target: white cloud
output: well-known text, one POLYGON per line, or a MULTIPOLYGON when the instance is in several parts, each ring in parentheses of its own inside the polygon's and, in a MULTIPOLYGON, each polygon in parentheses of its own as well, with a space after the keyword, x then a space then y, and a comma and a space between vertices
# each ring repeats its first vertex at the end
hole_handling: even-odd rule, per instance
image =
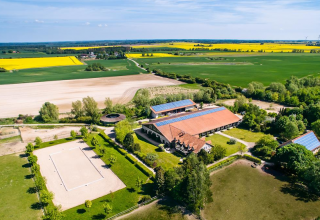
POLYGON ((98 27, 104 27, 102 26, 106 27, 109 25, 106 24, 98 24, 98 27))
POLYGON ((90 22, 85 22, 85 25, 90 25, 90 22))
POLYGON ((98 24, 98 27, 102 27, 102 24, 98 24))
POLYGON ((34 22, 37 23, 44 23, 44 21, 36 19, 34 22))

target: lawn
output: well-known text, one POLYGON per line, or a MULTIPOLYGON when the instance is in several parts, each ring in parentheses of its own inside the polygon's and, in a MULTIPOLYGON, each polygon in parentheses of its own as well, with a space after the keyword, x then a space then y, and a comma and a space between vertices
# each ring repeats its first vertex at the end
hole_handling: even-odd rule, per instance
POLYGON ((223 132, 228 135, 242 140, 248 142, 256 142, 264 136, 266 136, 267 135, 261 132, 254 132, 244 129, 238 128, 234 128, 223 132))
POLYGON ((19 134, 18 136, 14 136, 9 138, 1 139, 0 140, 0 145, 3 144, 11 142, 16 142, 21 141, 21 137, 19 134))
POLYGON ((170 153, 164 152, 159 151, 158 147, 153 145, 146 140, 142 137, 138 135, 134 134, 134 141, 135 143, 139 143, 141 148, 141 152, 144 154, 153 153, 158 155, 157 164, 158 165, 160 165, 163 169, 167 170, 176 166, 180 163, 180 157, 170 153))
POLYGON ((288 219, 293 220, 310 219, 314 219, 320 215, 320 201, 311 201, 300 191, 295 188, 290 186, 285 177, 281 176, 274 176, 263 173, 256 169, 252 168, 248 165, 235 164, 223 170, 219 171, 211 176, 212 185, 211 189, 213 193, 213 202, 206 205, 202 213, 203 217, 208 220, 224 219, 231 220, 237 220, 241 219, 254 220, 260 219, 269 220, 283 220, 288 219))
POLYGON ((12 72, 8 72, 0 73, 0 85, 5 84, 27 83, 34 82, 39 82, 61 80, 83 79, 90 78, 108 77, 115 76, 121 76, 138 74, 143 71, 135 65, 132 61, 119 59, 120 60, 103 60, 85 61, 88 65, 94 63, 99 63, 103 64, 107 68, 112 70, 106 71, 91 72, 85 71, 86 65, 80 66, 74 66, 52 67, 45 68, 27 69, 12 72))
POLYGON ((221 146, 226 148, 227 150, 226 156, 228 156, 235 153, 239 151, 239 146, 243 145, 244 146, 242 143, 237 142, 237 143, 232 145, 228 143, 230 139, 221 135, 217 134, 214 134, 214 135, 207 137, 206 136, 206 141, 212 140, 211 141, 212 145, 221 145, 221 146))
MULTIPOLYGON (((78 206, 65 211, 64 210, 65 217, 63 218, 68 220, 73 219, 105 219, 106 217, 110 217, 135 205, 136 205, 142 196, 148 194, 152 194, 153 190, 153 185, 151 181, 146 182, 148 178, 137 168, 122 155, 99 135, 98 134, 94 134, 97 139, 101 145, 106 147, 106 151, 105 155, 101 158, 109 167, 110 165, 109 159, 110 155, 114 155, 117 159, 116 163, 111 166, 111 170, 123 181, 126 186, 127 187, 118 191, 114 192, 114 197, 113 202, 110 194, 99 198, 92 201, 93 203, 92 208, 87 208, 83 205, 78 206), (113 208, 112 213, 107 216, 104 212, 103 205, 107 201, 111 201, 113 208), (137 177, 143 180, 145 184, 142 189, 143 190, 138 190, 135 185, 137 177)), ((87 143, 92 147, 91 143, 92 135, 91 134, 87 143)), ((98 149, 96 148, 93 150, 99 155, 98 149)))
POLYGON ((148 66, 151 69, 160 69, 164 71, 178 74, 215 80, 219 82, 226 83, 236 86, 246 87, 249 82, 256 81, 262 82, 266 86, 273 82, 279 82, 283 83, 292 76, 303 77, 310 75, 318 75, 319 73, 320 63, 319 61, 320 55, 316 54, 270 53, 265 53, 257 55, 249 55, 238 53, 238 56, 230 57, 227 52, 226 55, 221 54, 220 56, 226 59, 222 60, 212 60, 202 56, 194 57, 177 57, 155 58, 145 58, 137 59, 138 63, 148 66))
POLYGON ((0 202, 1 206, 0 211, 0 219, 3 220, 29 220, 40 219, 42 214, 41 210, 36 209, 32 209, 32 205, 38 203, 38 199, 36 194, 29 194, 28 191, 30 188, 34 187, 34 183, 31 177, 31 173, 29 167, 24 165, 28 164, 27 158, 22 158, 17 155, 9 155, 5 156, 0 156, 0 202))
POLYGON ((169 199, 167 200, 161 200, 157 202, 148 205, 142 208, 142 210, 136 211, 126 217, 121 218, 121 219, 126 220, 152 220, 150 219, 159 220, 181 220, 188 219, 178 210, 180 209, 175 209, 175 205, 176 205, 174 201, 169 199))

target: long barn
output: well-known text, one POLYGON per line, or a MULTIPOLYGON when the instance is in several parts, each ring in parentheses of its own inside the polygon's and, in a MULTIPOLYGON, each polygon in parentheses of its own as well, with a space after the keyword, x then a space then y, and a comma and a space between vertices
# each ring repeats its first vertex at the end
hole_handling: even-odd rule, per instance
POLYGON ((207 109, 191 112, 183 113, 169 117, 154 120, 148 123, 142 124, 142 130, 162 143, 166 144, 168 147, 173 145, 176 149, 186 154, 191 152, 198 153, 202 149, 210 151, 211 145, 201 138, 211 133, 239 125, 241 119, 230 111, 224 107, 219 107, 217 108, 207 109))

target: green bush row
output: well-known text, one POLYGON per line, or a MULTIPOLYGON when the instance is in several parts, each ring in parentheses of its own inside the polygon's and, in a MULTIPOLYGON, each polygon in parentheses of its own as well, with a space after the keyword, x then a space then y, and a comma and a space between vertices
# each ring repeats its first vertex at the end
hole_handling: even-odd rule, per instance
POLYGON ((256 162, 256 163, 261 164, 261 159, 254 157, 250 155, 244 154, 243 157, 244 158, 251 161, 256 162))
POLYGON ((234 156, 227 158, 227 159, 213 165, 207 168, 209 171, 210 172, 211 172, 223 167, 232 163, 241 157, 240 155, 234 155, 234 156))
POLYGON ((126 157, 131 163, 136 164, 138 162, 132 155, 128 154, 127 153, 126 157))
POLYGON ((121 154, 125 156, 128 154, 127 151, 119 147, 115 147, 116 150, 121 154))
POLYGON ((149 177, 153 177, 153 173, 148 169, 144 167, 146 166, 139 164, 141 163, 136 163, 135 166, 146 175, 149 177))

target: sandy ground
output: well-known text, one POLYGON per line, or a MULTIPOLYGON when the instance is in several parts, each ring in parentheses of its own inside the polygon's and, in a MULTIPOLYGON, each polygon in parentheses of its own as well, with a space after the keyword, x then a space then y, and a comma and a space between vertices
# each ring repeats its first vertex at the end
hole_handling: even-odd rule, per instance
MULTIPOLYGON (((273 112, 277 113, 283 108, 289 108, 286 106, 271 102, 268 102, 256 100, 252 100, 251 104, 252 103, 260 107, 260 108, 266 110, 269 114, 269 112, 273 112)), ((228 105, 233 105, 235 101, 235 99, 230 99, 228 100, 224 100, 218 101, 228 105)))
POLYGON ((124 76, 74 80, 55 81, 45 82, 4 85, 0 85, 0 118, 12 117, 16 117, 21 114, 37 115, 42 105, 46 102, 51 102, 57 105, 61 113, 66 112, 70 112, 72 102, 83 98, 89 96, 93 97, 98 103, 100 108, 104 108, 104 101, 106 97, 110 97, 115 103, 126 103, 132 99, 138 89, 148 87, 182 84, 181 82, 156 76, 151 74, 142 74, 140 75, 124 76))
POLYGON ((15 153, 24 152, 26 148, 26 143, 24 143, 21 141, 15 141, 8 143, 0 144, 0 156, 8 155, 11 154, 15 153))
POLYGON ((0 139, 4 139, 20 135, 20 133, 18 129, 11 127, 4 127, 0 128, 0 139))
POLYGON ((84 203, 85 200, 92 200, 110 193, 110 191, 114 192, 127 186, 112 172, 87 144, 82 141, 78 140, 76 141, 34 151, 34 153, 38 158, 38 163, 40 166, 40 172, 47 180, 47 186, 48 190, 54 193, 53 203, 56 205, 61 205, 63 210, 71 208, 84 203))
POLYGON ((62 127, 51 129, 34 129, 30 127, 19 127, 19 128, 21 135, 22 141, 25 143, 34 142, 34 141, 36 137, 40 137, 41 138, 43 142, 51 141, 54 140, 54 136, 57 135, 59 140, 60 139, 65 138, 72 136, 70 134, 71 130, 77 131, 78 133, 81 128, 80 126, 64 126, 66 127, 62 127))

